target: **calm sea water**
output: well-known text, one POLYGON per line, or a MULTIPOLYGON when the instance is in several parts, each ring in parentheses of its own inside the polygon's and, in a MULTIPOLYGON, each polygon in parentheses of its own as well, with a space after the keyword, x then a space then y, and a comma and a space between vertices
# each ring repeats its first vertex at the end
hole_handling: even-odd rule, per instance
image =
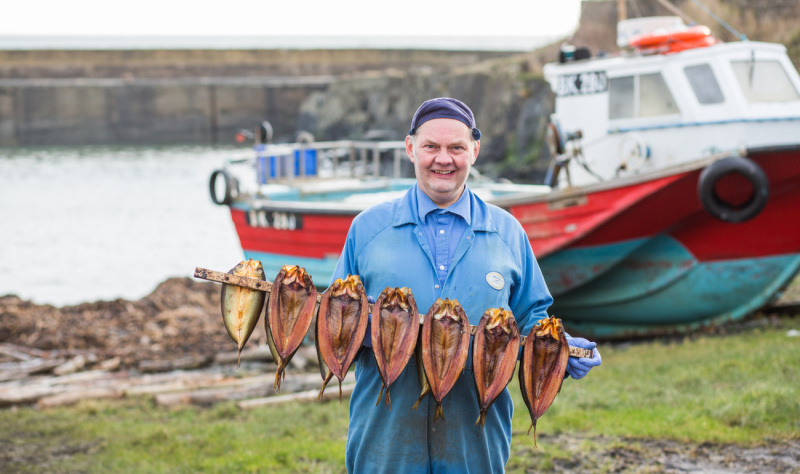
POLYGON ((118 298, 137 299, 147 295, 161 282, 170 277, 192 277, 195 266, 227 271, 244 258, 227 207, 214 205, 208 194, 208 177, 227 155, 247 156, 249 150, 203 147, 133 148, 95 148, 0 149, 0 295, 15 294, 25 299, 58 306, 118 298))

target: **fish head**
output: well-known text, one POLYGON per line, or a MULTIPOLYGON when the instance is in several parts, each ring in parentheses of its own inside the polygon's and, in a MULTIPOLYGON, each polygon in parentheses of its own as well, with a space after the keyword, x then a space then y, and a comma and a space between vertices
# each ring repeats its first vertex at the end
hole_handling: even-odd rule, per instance
POLYGON ((409 299, 410 291, 407 287, 399 288, 392 288, 388 287, 383 291, 384 297, 381 308, 398 308, 404 311, 408 312, 410 308, 409 299))
POLYGON ((436 303, 438 307, 432 316, 434 320, 440 320, 445 318, 449 318, 457 322, 461 322, 461 318, 457 310, 460 306, 457 300, 444 299, 444 300, 439 299, 436 303))
POLYGON ((331 297, 340 298, 346 297, 352 300, 359 300, 364 291, 362 283, 358 275, 348 275, 344 280, 340 279, 336 279, 332 286, 331 293, 331 297))
POLYGON ((313 284, 310 276, 303 267, 300 267, 296 265, 284 265, 281 270, 284 274, 282 282, 283 284, 292 288, 308 288, 313 284))
POLYGON ((554 317, 550 317, 538 321, 534 327, 535 335, 538 337, 544 337, 549 336, 556 340, 560 339, 559 333, 563 332, 561 320, 554 317))
POLYGON ((262 265, 260 261, 252 259, 248 259, 247 261, 243 261, 238 264, 232 269, 231 273, 238 276, 260 279, 264 279, 264 273, 262 265))
POLYGON ((513 336, 514 332, 518 332, 514 316, 511 311, 500 308, 493 308, 488 310, 489 316, 486 326, 486 330, 491 330, 495 328, 498 328, 505 333, 513 336))

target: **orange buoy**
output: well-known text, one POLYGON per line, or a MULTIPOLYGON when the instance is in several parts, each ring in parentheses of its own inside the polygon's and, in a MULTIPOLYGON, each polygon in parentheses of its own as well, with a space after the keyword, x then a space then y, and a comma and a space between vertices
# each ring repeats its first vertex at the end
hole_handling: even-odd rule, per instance
POLYGON ((665 53, 670 53, 679 52, 684 50, 709 46, 717 43, 717 39, 712 36, 709 28, 705 26, 699 25, 683 29, 653 34, 641 35, 630 40, 628 45, 639 50, 650 50, 654 52, 665 53))

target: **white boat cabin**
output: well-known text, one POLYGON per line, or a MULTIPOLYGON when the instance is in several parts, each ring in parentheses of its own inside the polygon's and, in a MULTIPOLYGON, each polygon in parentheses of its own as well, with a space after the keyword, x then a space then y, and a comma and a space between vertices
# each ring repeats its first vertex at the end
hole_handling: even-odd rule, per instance
POLYGON ((618 27, 618 41, 627 48, 621 55, 590 58, 584 49, 571 56, 562 52, 562 61, 544 66, 544 74, 556 95, 556 106, 548 131, 548 143, 562 171, 550 175, 552 185, 562 187, 586 185, 658 170, 714 156, 744 154, 747 149, 797 144, 800 139, 800 78, 782 45, 748 41, 723 43, 713 38, 706 27, 687 27, 677 16, 624 20, 618 27))

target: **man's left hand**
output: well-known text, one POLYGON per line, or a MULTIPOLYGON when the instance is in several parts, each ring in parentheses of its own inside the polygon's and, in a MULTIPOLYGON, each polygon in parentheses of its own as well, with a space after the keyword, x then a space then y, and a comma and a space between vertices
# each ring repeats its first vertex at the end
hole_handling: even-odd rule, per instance
POLYGON ((580 379, 586 376, 592 367, 599 366, 602 362, 600 354, 596 347, 596 343, 580 337, 574 338, 567 338, 568 345, 585 349, 590 349, 594 352, 591 358, 578 358, 570 357, 566 371, 568 375, 575 379, 580 379))

